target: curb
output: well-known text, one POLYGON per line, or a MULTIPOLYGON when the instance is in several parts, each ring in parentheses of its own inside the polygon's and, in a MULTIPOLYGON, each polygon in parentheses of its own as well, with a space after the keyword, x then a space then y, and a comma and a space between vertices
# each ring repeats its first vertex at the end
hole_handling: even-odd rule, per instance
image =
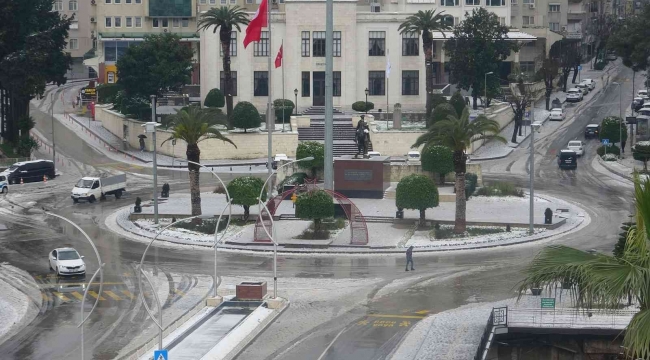
POLYGON ((597 158, 599 163, 606 169, 610 172, 621 177, 626 179, 630 181, 634 181, 634 179, 629 175, 624 174, 619 171, 614 169, 608 165, 607 166, 607 161, 602 160, 602 159, 599 155, 597 158))

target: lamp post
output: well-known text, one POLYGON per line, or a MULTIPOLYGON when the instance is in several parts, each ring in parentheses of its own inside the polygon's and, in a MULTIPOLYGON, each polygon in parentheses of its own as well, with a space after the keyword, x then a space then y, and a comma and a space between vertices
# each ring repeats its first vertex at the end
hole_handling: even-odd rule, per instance
MULTIPOLYGON (((156 145, 157 147, 156 138, 156 127, 160 125, 160 124, 154 121, 153 121, 140 125, 145 128, 145 132, 152 135, 153 151, 153 190, 154 212, 154 220, 155 224, 158 224, 158 211, 157 188, 157 170, 156 145)), ((152 103, 152 119, 156 120, 155 119, 155 95, 151 95, 152 103)))
POLYGON ((368 112, 368 100, 369 90, 367 87, 365 90, 365 107, 364 105, 365 111, 366 116, 368 112))
MULTIPOLYGON (((261 208, 265 209, 271 220, 272 234, 268 232, 265 226, 263 221, 261 221, 262 226, 265 232, 270 239, 273 243, 274 247, 273 272, 274 272, 274 290, 273 294, 274 298, 277 298, 277 243, 275 239, 275 228, 272 215, 262 200, 262 195, 265 188, 267 184, 270 180, 273 175, 277 173, 278 170, 291 164, 303 161, 310 161, 314 159, 313 157, 306 157, 304 158, 295 160, 284 164, 278 167, 272 173, 266 180, 261 190, 258 198, 258 202, 261 207, 259 215, 261 218, 262 214, 261 208)), ((272 193, 269 191, 269 195, 272 193)), ((270 200, 270 197, 266 200, 270 200)))
MULTIPOLYGON (((619 154, 620 158, 622 159, 624 158, 623 153, 624 150, 622 146, 623 138, 622 136, 623 132, 622 127, 623 129, 623 121, 624 121, 623 117, 622 96, 622 84, 617 82, 612 82, 612 85, 617 85, 619 89, 619 116, 620 120, 619 125, 619 144, 621 148, 619 154)), ((627 134, 627 129, 626 132, 627 134)))
POLYGON ((297 116, 298 112, 297 114, 297 106, 298 108, 297 100, 298 90, 296 87, 294 90, 295 106, 295 115, 297 116))
POLYGON ((81 321, 77 327, 80 328, 81 334, 81 359, 84 360, 84 324, 95 309, 101 297, 103 289, 103 264, 97 248, 92 240, 83 229, 70 220, 62 216, 45 211, 45 215, 51 216, 67 222, 75 228, 87 239, 96 255, 98 262, 98 268, 89 281, 84 291, 83 298, 82 298, 80 315, 81 321), (99 273, 100 283, 99 291, 94 304, 87 316, 84 317, 85 300, 89 290, 90 286, 99 273))
POLYGON ((484 109, 487 109, 487 75, 491 75, 494 73, 492 72, 488 72, 484 74, 484 90, 485 102, 483 105, 484 109))
POLYGON ((54 110, 54 98, 55 94, 53 92, 51 95, 51 124, 52 144, 52 151, 53 169, 56 176, 56 160, 55 144, 54 123, 54 118, 53 114, 54 110))

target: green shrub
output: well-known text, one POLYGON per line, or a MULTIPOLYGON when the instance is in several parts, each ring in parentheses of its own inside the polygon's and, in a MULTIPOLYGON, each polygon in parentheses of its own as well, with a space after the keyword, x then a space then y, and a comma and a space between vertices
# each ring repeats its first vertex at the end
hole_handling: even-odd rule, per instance
MULTIPOLYGON (((174 227, 202 233, 211 235, 215 233, 216 228, 218 219, 208 219, 206 220, 202 220, 200 223, 189 221, 177 223, 174 227)), ((220 232, 224 230, 227 224, 227 217, 223 217, 220 222, 218 232, 220 232)))
POLYGON ((115 103, 116 98, 117 94, 121 87, 116 83, 112 84, 100 84, 96 86, 96 91, 98 98, 98 103, 101 104, 115 103))
POLYGON ((262 190, 264 183, 259 177, 245 176, 236 178, 227 184, 227 189, 233 204, 243 206, 244 210, 244 220, 247 221, 249 216, 249 212, 250 206, 258 204, 258 197, 262 192, 262 201, 266 201, 266 192, 262 190))
POLYGON ((432 109, 434 109, 439 105, 443 103, 447 103, 447 101, 445 97, 441 94, 434 94, 429 96, 431 96, 431 103, 432 109))
POLYGON ((280 123, 284 123, 290 120, 290 116, 291 117, 295 108, 293 101, 286 99, 277 99, 273 101, 273 106, 275 111, 276 121, 280 123), (284 118, 283 115, 283 109, 284 111, 284 118))
POLYGON ((16 147, 16 152, 22 157, 30 157, 32 152, 38 150, 39 144, 35 138, 31 136, 23 137, 20 138, 16 147))
POLYGON ((644 165, 644 172, 648 173, 647 172, 647 163, 650 158, 650 141, 638 141, 632 148, 632 153, 635 160, 643 161, 644 165))
POLYGON ((622 122, 620 117, 614 116, 608 116, 601 121, 600 127, 599 138, 602 142, 603 139, 608 139, 610 143, 620 143, 620 137, 622 134, 623 141, 627 141, 627 127, 622 122))
POLYGON ((319 170, 322 170, 324 167, 324 145, 318 142, 312 141, 306 141, 300 143, 297 148, 296 153, 296 160, 302 159, 308 157, 312 157, 315 159, 308 161, 302 161, 297 163, 300 168, 306 169, 310 169, 312 173, 312 177, 316 178, 319 170))
POLYGON ((232 116, 233 124, 234 128, 243 128, 247 133, 247 129, 260 127, 261 123, 261 118, 258 111, 252 103, 245 101, 241 101, 234 107, 232 116))
POLYGON ((476 190, 475 195, 478 196, 490 196, 501 197, 510 196, 523 197, 524 195, 523 190, 516 188, 513 183, 503 182, 495 182, 489 185, 488 185, 476 190))
POLYGON ((374 103, 370 102, 360 101, 356 102, 352 104, 352 109, 357 112, 365 112, 374 109, 374 103))
POLYGON ((466 200, 470 198, 474 193, 476 189, 478 180, 478 176, 476 174, 472 173, 466 173, 465 176, 465 192, 466 200))
POLYGON ((434 182, 428 176, 417 174, 412 174, 401 179, 396 188, 396 207, 399 209, 412 209, 420 211, 420 224, 424 224, 426 209, 430 208, 437 207, 439 203, 439 197, 438 190, 434 182))
POLYGON ((221 108, 225 106, 225 98, 223 93, 220 89, 216 88, 214 88, 210 90, 205 99, 204 104, 205 107, 210 107, 221 108))
POLYGON ((422 150, 421 159, 421 164, 423 170, 439 174, 439 184, 444 184, 444 178, 446 174, 454 171, 453 156, 452 150, 445 146, 435 145, 431 145, 426 147, 422 150))
POLYGON ((605 67, 607 63, 606 61, 597 61, 594 66, 594 69, 597 70, 603 70, 605 67))
POLYGON ((295 216, 301 219, 310 219, 314 221, 314 231, 317 232, 321 231, 321 224, 323 219, 334 217, 335 210, 332 196, 323 190, 317 189, 300 194, 297 198, 295 206, 295 216))
POLYGON ((430 120, 427 124, 428 127, 440 121, 445 120, 451 115, 457 117, 458 115, 454 107, 449 103, 443 103, 434 108, 430 120))
POLYGON ((454 108, 456 112, 456 114, 462 114, 463 111, 466 106, 466 103, 464 98, 458 90, 450 99, 450 103, 454 108))
POLYGON ((293 173, 293 174, 284 178, 277 186, 277 192, 282 193, 285 185, 294 185, 292 186, 300 185, 304 184, 306 179, 309 178, 307 174, 303 172, 296 172, 298 173, 293 173))
POLYGON ((620 154, 620 149, 618 146, 614 145, 609 145, 611 146, 601 146, 597 148, 597 154, 602 157, 605 153, 619 156, 620 154))

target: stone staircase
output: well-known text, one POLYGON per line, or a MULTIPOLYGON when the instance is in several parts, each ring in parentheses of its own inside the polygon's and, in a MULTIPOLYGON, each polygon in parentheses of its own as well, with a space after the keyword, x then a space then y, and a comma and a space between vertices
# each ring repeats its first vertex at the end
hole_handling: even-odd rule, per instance
MULTIPOLYGON (((324 117, 325 111, 325 107, 323 106, 312 106, 307 109, 300 114, 305 115, 323 115, 324 117)), ((333 110, 333 114, 338 115, 342 115, 345 114, 338 109, 334 108, 333 110)))
MULTIPOLYGON (((357 152, 357 148, 355 140, 355 129, 352 125, 352 119, 339 118, 333 120, 333 157, 339 157, 345 155, 355 155, 357 152)), ((323 120, 316 120, 312 119, 309 128, 298 128, 298 141, 315 141, 323 143, 325 130, 323 120)), ((372 151, 372 144, 370 144, 369 151, 372 151)))

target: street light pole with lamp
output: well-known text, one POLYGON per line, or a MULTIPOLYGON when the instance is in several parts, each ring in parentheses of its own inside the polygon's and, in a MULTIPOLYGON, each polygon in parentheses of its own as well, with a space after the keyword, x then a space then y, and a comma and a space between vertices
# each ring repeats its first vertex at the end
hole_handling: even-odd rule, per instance
POLYGON ((368 112, 368 100, 369 90, 367 87, 365 90, 365 107, 364 105, 365 111, 366 116, 368 112))
POLYGON ((298 103, 297 102, 298 89, 296 87, 294 90, 295 106, 295 115, 296 117, 298 113, 297 112, 298 103))
POLYGON ((155 224, 158 224, 158 211, 157 188, 157 159, 156 155, 157 151, 156 149, 157 145, 156 134, 156 127, 160 125, 159 123, 155 122, 155 94, 151 96, 152 102, 152 118, 154 121, 148 122, 140 126, 145 127, 145 132, 152 134, 153 152, 153 190, 154 212, 154 220, 155 224))
MULTIPOLYGON (((273 261, 274 281, 274 288, 273 297, 277 299, 277 243, 275 239, 275 229, 273 217, 270 212, 268 208, 262 200, 262 196, 263 192, 270 180, 273 175, 277 173, 278 170, 289 165, 299 162, 304 161, 310 161, 314 159, 313 157, 304 157, 306 158, 299 159, 289 162, 277 167, 270 176, 266 179, 258 197, 258 202, 261 207, 259 215, 261 218, 262 214, 262 207, 267 213, 271 221, 272 234, 268 232, 265 226, 263 221, 261 221, 262 226, 266 234, 270 238, 274 245, 274 257, 273 261)), ((267 200, 270 200, 270 195, 267 200)), ((269 196, 271 193, 269 191, 269 196)))
POLYGON ((492 72, 488 72, 484 74, 484 89, 485 103, 483 104, 483 108, 486 109, 487 109, 487 76, 490 75, 495 74, 492 72))
MULTIPOLYGON (((622 144, 623 146, 623 138, 622 136, 623 132, 622 127, 623 129, 623 123, 624 119, 623 117, 622 96, 622 84, 617 82, 612 82, 612 85, 617 85, 619 89, 619 116, 620 120, 619 125, 619 139, 620 151, 619 155, 622 160, 624 158, 623 153, 624 150, 622 144)), ((626 132, 627 134, 627 129, 626 132)))

